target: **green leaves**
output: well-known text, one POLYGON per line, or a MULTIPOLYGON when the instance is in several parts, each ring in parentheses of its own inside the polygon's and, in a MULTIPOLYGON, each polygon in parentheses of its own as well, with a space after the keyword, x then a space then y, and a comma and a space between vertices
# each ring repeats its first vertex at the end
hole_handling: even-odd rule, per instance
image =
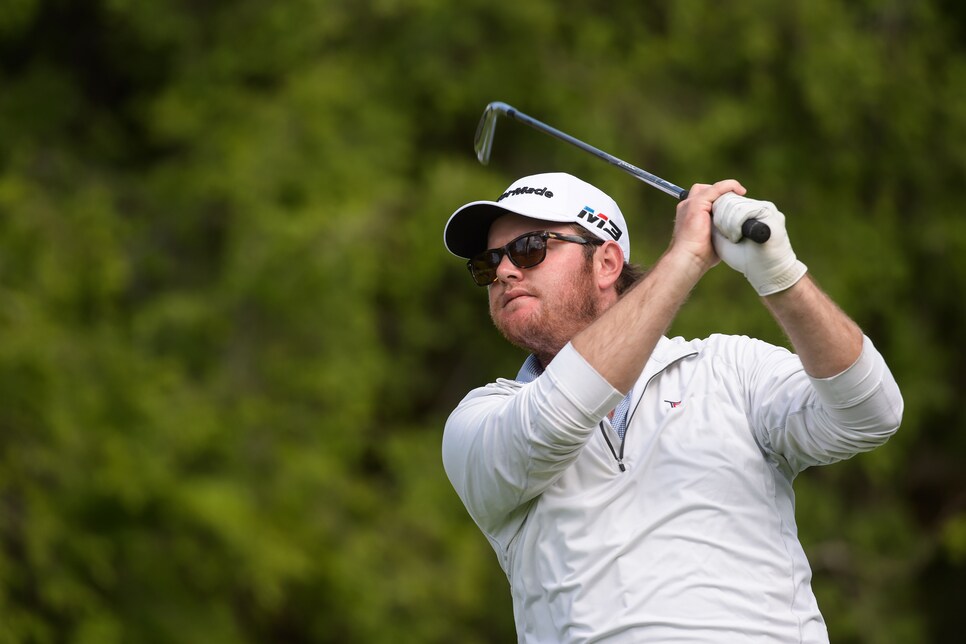
MULTIPOLYGON (((79 9, 65 2, 14 2, 0 27, 0 612, 0 641, 85 642, 251 641, 500 642, 514 639, 507 584, 489 546, 452 493, 437 456, 444 417, 470 388, 515 372, 523 356, 505 343, 487 319, 485 295, 440 244, 444 221, 463 202, 498 195, 516 176, 555 169, 577 173, 613 194, 628 219, 636 261, 649 265, 668 244, 674 201, 587 155, 512 122, 501 123, 490 166, 480 167, 472 155, 472 136, 484 105, 499 99, 680 185, 734 177, 785 212, 796 250, 826 290, 865 327, 891 364, 906 396, 905 424, 894 440, 876 452, 800 477, 798 522, 816 568, 815 586, 836 642, 951 639, 959 612, 942 608, 963 580, 961 369, 966 230, 957 189, 966 168, 965 59, 948 3, 830 2, 612 2, 604 9, 547 2, 321 1, 151 4, 102 0, 79 9)), ((740 277, 721 266, 705 277, 671 330, 672 334, 744 333, 783 343, 780 332, 740 277)))

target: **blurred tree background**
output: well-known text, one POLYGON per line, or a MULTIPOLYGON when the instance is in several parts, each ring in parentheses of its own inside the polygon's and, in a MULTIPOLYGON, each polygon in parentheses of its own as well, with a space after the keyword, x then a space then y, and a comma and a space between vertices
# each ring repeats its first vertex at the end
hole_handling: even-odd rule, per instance
MULTIPOLYGON (((966 566, 966 420, 961 403, 966 337, 966 225, 960 191, 966 181, 966 5, 950 0, 641 1, 249 0, 2 0, 0 21, 0 642, 107 644, 125 642, 513 642, 509 589, 494 556, 450 488, 438 452, 443 420, 467 390, 517 369, 522 357, 490 328, 483 294, 440 242, 448 214, 467 200, 496 197, 516 176, 553 169, 579 174, 613 194, 630 220, 635 261, 652 263, 669 241, 674 200, 584 153, 511 121, 501 122, 490 166, 477 164, 470 144, 484 105, 499 99, 683 186, 732 176, 785 211, 797 251, 824 287, 864 327, 892 365, 907 402, 903 428, 887 446, 843 464, 804 472, 797 483, 799 524, 833 642, 952 642, 960 637, 966 566)), ((671 332, 690 337, 721 331, 785 341, 741 277, 719 266, 696 290, 671 332)))

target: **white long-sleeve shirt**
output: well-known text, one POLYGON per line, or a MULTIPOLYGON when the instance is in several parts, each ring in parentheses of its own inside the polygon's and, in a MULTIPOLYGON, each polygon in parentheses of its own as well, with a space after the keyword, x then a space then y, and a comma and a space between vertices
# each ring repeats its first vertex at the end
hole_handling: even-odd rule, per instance
POLYGON ((830 379, 808 378, 798 358, 787 350, 744 337, 716 335, 704 340, 661 339, 633 389, 624 445, 606 418, 622 398, 569 344, 533 382, 502 379, 469 393, 448 419, 443 438, 443 465, 460 498, 494 549, 510 583, 519 642, 536 643, 585 642, 828 642, 828 634, 810 586, 811 572, 796 531, 792 479, 806 467, 841 460, 884 443, 898 429, 903 403, 893 376, 867 337, 857 363, 830 379))

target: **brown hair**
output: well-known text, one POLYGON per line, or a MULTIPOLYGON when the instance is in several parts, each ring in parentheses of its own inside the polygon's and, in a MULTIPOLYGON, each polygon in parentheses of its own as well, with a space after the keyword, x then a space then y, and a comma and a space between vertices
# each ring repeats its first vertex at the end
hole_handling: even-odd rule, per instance
MULTIPOLYGON (((636 264, 625 262, 622 269, 620 276, 615 284, 615 288, 618 295, 622 295, 645 276, 646 270, 636 264)), ((598 241, 601 239, 588 231, 584 227, 578 224, 573 224, 572 227, 577 236, 593 241, 598 241)), ((584 255, 588 262, 591 260, 598 246, 589 244, 583 247, 584 255)))

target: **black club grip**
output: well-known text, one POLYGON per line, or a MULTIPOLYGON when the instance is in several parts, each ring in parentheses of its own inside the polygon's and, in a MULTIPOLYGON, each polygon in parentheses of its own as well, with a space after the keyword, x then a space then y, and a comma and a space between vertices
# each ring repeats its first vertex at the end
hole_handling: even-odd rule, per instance
POLYGON ((743 237, 760 244, 765 243, 770 237, 771 232, 768 225, 756 219, 751 218, 745 221, 742 225, 742 231, 743 237))

